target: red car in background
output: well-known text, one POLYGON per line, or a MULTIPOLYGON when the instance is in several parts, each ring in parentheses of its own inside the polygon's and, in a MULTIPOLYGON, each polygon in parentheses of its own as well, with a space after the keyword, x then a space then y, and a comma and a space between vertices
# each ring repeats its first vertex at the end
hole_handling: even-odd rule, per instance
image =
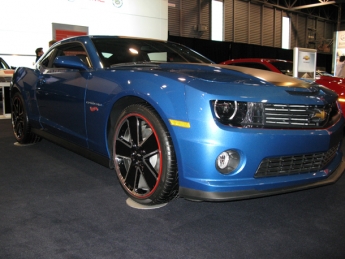
MULTIPOLYGON (((284 60, 276 59, 252 58, 245 58, 241 59, 233 59, 222 62, 219 64, 239 66, 267 70, 291 76, 293 75, 293 62, 284 60)), ((345 107, 345 78, 334 77, 330 74, 326 73, 317 73, 316 77, 315 82, 328 88, 332 90, 337 93, 339 97, 338 100, 342 108, 344 117, 345 107)))

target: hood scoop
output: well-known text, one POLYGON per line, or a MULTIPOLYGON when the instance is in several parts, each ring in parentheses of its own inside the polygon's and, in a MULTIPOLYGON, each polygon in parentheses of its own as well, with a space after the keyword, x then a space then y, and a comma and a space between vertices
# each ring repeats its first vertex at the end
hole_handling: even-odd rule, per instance
POLYGON ((316 85, 311 84, 309 87, 305 88, 291 88, 288 90, 286 90, 286 92, 292 95, 296 95, 309 96, 319 95, 320 93, 320 88, 316 85))

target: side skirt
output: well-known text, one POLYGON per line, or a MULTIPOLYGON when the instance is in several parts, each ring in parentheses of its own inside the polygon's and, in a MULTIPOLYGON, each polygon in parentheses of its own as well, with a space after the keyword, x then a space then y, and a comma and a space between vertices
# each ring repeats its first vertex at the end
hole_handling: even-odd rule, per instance
POLYGON ((114 167, 113 161, 107 157, 101 155, 89 150, 85 148, 72 143, 66 140, 46 132, 43 130, 36 129, 32 129, 32 132, 37 135, 41 136, 41 137, 54 143, 67 149, 84 157, 97 163, 109 168, 113 169, 114 167))

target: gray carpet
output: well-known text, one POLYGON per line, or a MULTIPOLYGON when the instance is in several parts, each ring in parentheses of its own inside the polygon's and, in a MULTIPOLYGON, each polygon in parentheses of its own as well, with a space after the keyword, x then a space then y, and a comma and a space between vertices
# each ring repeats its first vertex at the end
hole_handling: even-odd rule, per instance
POLYGON ((161 259, 180 258, 311 258, 345 258, 345 175, 334 185, 287 194, 242 201, 214 203, 208 202, 194 202, 178 199, 162 208, 154 210, 138 210, 125 205, 127 197, 121 188, 113 171, 44 140, 36 145, 21 147, 15 146, 9 119, 0 121, 0 258, 7 259, 30 258, 34 259, 45 258, 49 259, 62 258, 72 259, 105 258, 157 258, 161 259))

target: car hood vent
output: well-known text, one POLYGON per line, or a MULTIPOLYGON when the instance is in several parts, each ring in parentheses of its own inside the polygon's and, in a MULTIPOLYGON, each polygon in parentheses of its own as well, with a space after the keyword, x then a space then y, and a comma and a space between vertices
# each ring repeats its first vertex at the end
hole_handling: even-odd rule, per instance
POLYGON ((318 95, 320 92, 320 88, 316 85, 311 84, 309 87, 303 88, 293 88, 285 91, 292 95, 298 95, 309 96, 318 95))

